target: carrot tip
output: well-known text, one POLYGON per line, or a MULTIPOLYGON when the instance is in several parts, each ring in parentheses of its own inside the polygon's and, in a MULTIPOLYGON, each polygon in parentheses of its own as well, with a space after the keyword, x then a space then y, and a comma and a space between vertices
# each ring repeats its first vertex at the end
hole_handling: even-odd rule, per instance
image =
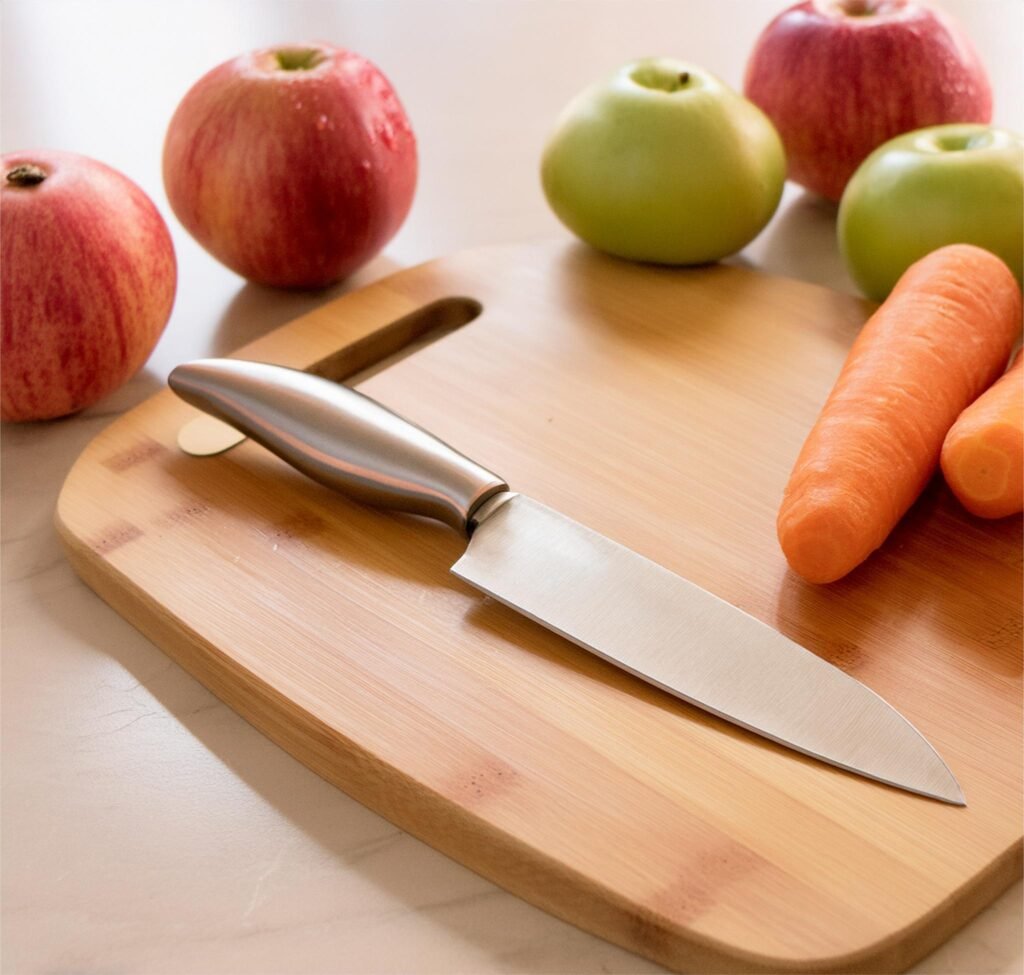
POLYGON ((834 582, 846 575, 870 554, 871 548, 866 549, 853 526, 827 506, 816 508, 806 507, 800 516, 784 519, 779 526, 779 541, 790 568, 808 582, 822 584, 834 582))

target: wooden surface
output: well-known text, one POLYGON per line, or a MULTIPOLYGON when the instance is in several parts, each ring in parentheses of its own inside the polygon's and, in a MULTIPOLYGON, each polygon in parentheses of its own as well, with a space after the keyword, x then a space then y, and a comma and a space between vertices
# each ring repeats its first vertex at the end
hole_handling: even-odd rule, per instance
POLYGON ((245 717, 311 768, 404 828, 541 907, 667 966, 688 970, 898 970, 914 963, 1020 874, 1020 521, 984 523, 962 514, 940 482, 933 485, 875 558, 838 585, 811 588, 787 572, 774 535, 774 514, 790 465, 869 306, 826 289, 731 267, 675 272, 626 265, 568 244, 472 251, 400 273, 322 307, 245 348, 238 354, 342 377, 366 368, 432 327, 447 334, 361 382, 360 387, 506 478, 510 484, 664 564, 783 631, 883 694, 933 742, 960 780, 969 804, 962 810, 865 781, 761 740, 646 687, 461 584, 446 571, 462 551, 459 537, 435 523, 363 509, 308 481, 248 442, 217 458, 193 459, 178 452, 174 437, 195 412, 164 391, 107 428, 85 451, 66 481, 58 506, 58 526, 76 570, 105 599, 245 717))

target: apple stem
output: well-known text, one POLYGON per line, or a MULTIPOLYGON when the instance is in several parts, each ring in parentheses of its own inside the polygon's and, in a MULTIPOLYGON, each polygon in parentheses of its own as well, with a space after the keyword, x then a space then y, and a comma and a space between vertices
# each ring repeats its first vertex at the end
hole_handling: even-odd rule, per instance
POLYGON ((7 184, 18 187, 27 187, 34 186, 44 181, 47 177, 47 173, 42 168, 30 163, 17 165, 6 173, 5 180, 7 184))
POLYGON ((634 67, 630 74, 630 79, 635 83, 646 88, 663 91, 671 94, 687 87, 692 79, 691 72, 685 70, 681 71, 651 62, 641 62, 634 67))
POLYGON ((324 61, 325 57, 322 51, 316 49, 290 48, 288 49, 280 49, 275 52, 275 56, 278 68, 285 71, 298 71, 309 70, 316 67, 324 61))

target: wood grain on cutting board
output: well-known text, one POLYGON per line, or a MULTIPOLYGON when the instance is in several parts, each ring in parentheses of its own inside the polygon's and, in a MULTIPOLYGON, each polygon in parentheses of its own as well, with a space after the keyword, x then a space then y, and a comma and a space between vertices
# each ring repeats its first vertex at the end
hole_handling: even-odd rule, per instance
POLYGON ((628 264, 560 243, 476 250, 413 268, 330 303, 239 351, 238 355, 345 378, 436 330, 447 334, 359 382, 359 387, 536 498, 702 585, 828 659, 888 699, 931 740, 958 778, 969 806, 957 808, 864 780, 753 736, 641 683, 461 583, 447 572, 464 548, 458 535, 430 521, 363 508, 306 479, 249 441, 211 459, 183 455, 176 434, 197 412, 165 391, 114 423, 87 448, 68 477, 58 505, 57 523, 75 569, 100 595, 247 719, 312 769, 422 839, 544 909, 677 970, 881 971, 907 968, 1019 876, 1021 842, 1021 522, 973 520, 937 479, 876 555, 839 584, 813 588, 788 572, 775 537, 774 516, 790 467, 870 306, 847 295, 730 266, 673 271, 628 264))

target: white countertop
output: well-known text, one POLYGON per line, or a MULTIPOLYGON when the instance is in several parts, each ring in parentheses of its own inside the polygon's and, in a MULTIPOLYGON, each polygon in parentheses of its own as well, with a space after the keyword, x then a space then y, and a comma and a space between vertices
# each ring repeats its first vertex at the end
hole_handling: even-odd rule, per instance
MULTIPOLYGON (((178 298, 169 326, 144 371, 108 400, 72 419, 3 429, 2 865, 3 895, 2 970, 6 973, 448 973, 655 972, 663 969, 544 914, 413 839, 315 776, 230 711, 82 584, 65 560, 51 523, 58 490, 77 454, 112 419, 162 387, 171 366, 189 358, 225 353, 348 289, 402 267, 465 247, 564 234, 544 203, 536 174, 540 150, 555 114, 575 91, 633 56, 668 53, 704 65, 738 88, 754 36, 785 3, 780 0, 424 2, 278 2, 271 0, 91 1, 5 0, 2 12, 2 149, 61 148, 94 156, 125 172, 151 195, 171 226, 179 262, 178 298), (268 44, 312 39, 332 40, 372 58, 394 82, 418 134, 422 172, 412 214, 387 251, 348 283, 323 293, 285 293, 247 284, 203 253, 171 216, 159 175, 163 133, 179 98, 202 73, 237 53, 268 44)), ((758 268, 853 291, 835 248, 833 208, 790 185, 775 219, 742 256, 758 268)), ((1017 0, 945 0, 944 7, 965 23, 993 77, 996 123, 1022 132, 1024 5, 1017 0)), ((966 975, 1022 972, 1020 883, 912 971, 966 975)))

